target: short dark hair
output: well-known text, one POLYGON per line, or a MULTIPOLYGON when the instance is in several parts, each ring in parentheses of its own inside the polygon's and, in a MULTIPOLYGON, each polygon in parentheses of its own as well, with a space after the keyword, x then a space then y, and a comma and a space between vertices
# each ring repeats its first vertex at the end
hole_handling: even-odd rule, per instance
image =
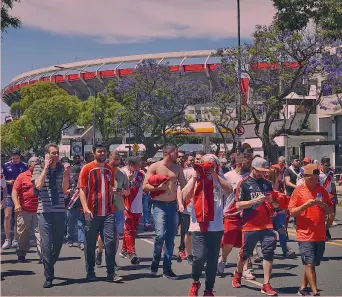
POLYGON ((324 164, 330 162, 330 158, 325 156, 321 158, 321 164, 324 164))
POLYGON ((197 151, 195 155, 199 154, 203 156, 206 154, 204 151, 198 151, 198 153, 197 151))
POLYGON ((163 151, 164 155, 166 153, 168 153, 178 148, 177 147, 177 146, 172 144, 168 144, 163 147, 163 151))
POLYGON ((76 157, 81 158, 80 155, 77 154, 73 156, 73 159, 78 158, 76 157))
POLYGON ((292 155, 290 158, 291 163, 293 160, 299 159, 299 155, 292 155))
POLYGON ((179 150, 178 153, 180 153, 184 154, 184 157, 186 155, 185 151, 181 150, 179 150))
POLYGON ((11 153, 11 156, 21 156, 21 153, 19 149, 13 149, 11 153))
POLYGON ((49 153, 49 149, 52 147, 53 147, 58 150, 59 150, 59 148, 57 144, 53 143, 50 143, 46 145, 45 148, 45 152, 48 153, 49 153))
POLYGON ((141 161, 141 158, 139 157, 132 157, 128 159, 128 165, 134 165, 132 166, 136 165, 139 165, 141 161))
POLYGON ((109 157, 109 159, 114 159, 115 157, 120 159, 121 162, 121 157, 119 153, 120 152, 115 151, 111 151, 109 157))
POLYGON ((102 148, 106 148, 106 146, 102 143, 97 143, 93 145, 92 149, 93 153, 95 153, 97 149, 102 148))
POLYGON ((95 157, 94 156, 92 152, 86 152, 84 158, 86 162, 86 163, 90 162, 91 159, 95 157))

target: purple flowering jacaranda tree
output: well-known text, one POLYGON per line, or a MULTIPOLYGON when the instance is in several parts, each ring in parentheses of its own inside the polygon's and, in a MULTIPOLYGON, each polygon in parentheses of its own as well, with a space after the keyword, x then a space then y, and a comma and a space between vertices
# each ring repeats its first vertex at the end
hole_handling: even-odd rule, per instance
POLYGON ((179 72, 170 72, 168 64, 158 64, 152 60, 143 61, 137 66, 132 75, 121 80, 115 90, 115 97, 127 111, 127 125, 133 128, 134 137, 136 142, 143 143, 146 147, 146 152, 148 156, 152 157, 162 145, 171 142, 174 135, 166 133, 168 129, 172 129, 181 126, 187 126, 188 122, 185 118, 185 111, 188 106, 205 101, 208 97, 208 88, 201 82, 190 79, 185 73, 179 72))
MULTIPOLYGON (((317 31, 304 30, 300 32, 281 31, 273 25, 268 27, 257 26, 253 36, 253 41, 241 47, 242 74, 249 79, 249 97, 241 110, 245 121, 255 124, 254 130, 255 134, 261 141, 265 156, 274 164, 281 152, 274 138, 283 135, 299 135, 310 130, 309 117, 321 103, 327 88, 332 87, 340 77, 341 58, 330 51, 330 41, 317 31), (310 85, 316 85, 315 99, 308 100, 310 85), (320 84, 321 78, 324 80, 324 84, 320 84), (292 112, 287 108, 291 106, 292 112)), ((230 63, 236 67, 239 55, 237 48, 219 49, 218 54, 223 57, 229 57, 230 63)), ((230 72, 221 71, 223 76, 231 76, 230 72)))

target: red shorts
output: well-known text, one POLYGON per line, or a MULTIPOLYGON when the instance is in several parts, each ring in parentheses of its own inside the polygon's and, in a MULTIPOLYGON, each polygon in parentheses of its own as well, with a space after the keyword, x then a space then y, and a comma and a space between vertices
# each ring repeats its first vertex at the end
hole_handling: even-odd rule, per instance
POLYGON ((221 244, 224 245, 231 245, 237 248, 240 248, 242 245, 242 229, 240 228, 232 228, 231 224, 227 218, 225 218, 224 221, 224 233, 223 235, 221 244))

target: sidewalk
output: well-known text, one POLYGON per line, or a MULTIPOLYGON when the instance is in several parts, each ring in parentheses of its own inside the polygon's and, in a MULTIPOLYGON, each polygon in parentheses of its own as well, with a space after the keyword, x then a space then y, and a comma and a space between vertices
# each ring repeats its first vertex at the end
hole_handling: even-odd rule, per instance
POLYGON ((337 194, 337 199, 338 197, 339 204, 338 206, 342 208, 341 201, 342 203, 342 186, 336 186, 337 194))

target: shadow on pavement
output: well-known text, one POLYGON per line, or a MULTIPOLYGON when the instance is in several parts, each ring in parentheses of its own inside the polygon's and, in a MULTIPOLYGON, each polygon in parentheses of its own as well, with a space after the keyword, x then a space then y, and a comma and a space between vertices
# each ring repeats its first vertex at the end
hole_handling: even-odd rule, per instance
POLYGON ((150 273, 136 273, 138 274, 134 274, 124 275, 123 278, 123 282, 136 280, 139 279, 148 279, 159 278, 163 276, 161 275, 156 275, 158 276, 153 275, 150 273))
POLYGON ((278 288, 275 290, 279 293, 284 294, 296 294, 298 293, 299 285, 298 286, 292 287, 284 287, 278 288))
POLYGON ((77 260, 82 258, 80 257, 59 257, 57 261, 64 261, 77 260))
POLYGON ((332 260, 333 261, 337 261, 342 260, 342 257, 323 257, 322 261, 328 261, 332 260))
MULTIPOLYGON (((55 280, 61 280, 64 282, 57 283, 53 283, 53 287, 57 287, 70 285, 75 284, 81 284, 88 283, 87 279, 85 278, 76 279, 70 278, 55 277, 55 280)), ((98 281, 99 281, 105 280, 105 277, 98 277, 98 281)))
POLYGON ((9 271, 2 272, 1 275, 1 281, 5 280, 6 277, 17 276, 32 275, 36 274, 32 271, 26 270, 7 270, 9 271))
POLYGON ((143 269, 150 269, 150 265, 130 265, 128 266, 123 266, 117 267, 117 270, 122 271, 131 271, 143 269))
POLYGON ((298 265, 292 264, 273 264, 272 267, 272 269, 279 269, 290 270, 295 268, 299 266, 298 265))

